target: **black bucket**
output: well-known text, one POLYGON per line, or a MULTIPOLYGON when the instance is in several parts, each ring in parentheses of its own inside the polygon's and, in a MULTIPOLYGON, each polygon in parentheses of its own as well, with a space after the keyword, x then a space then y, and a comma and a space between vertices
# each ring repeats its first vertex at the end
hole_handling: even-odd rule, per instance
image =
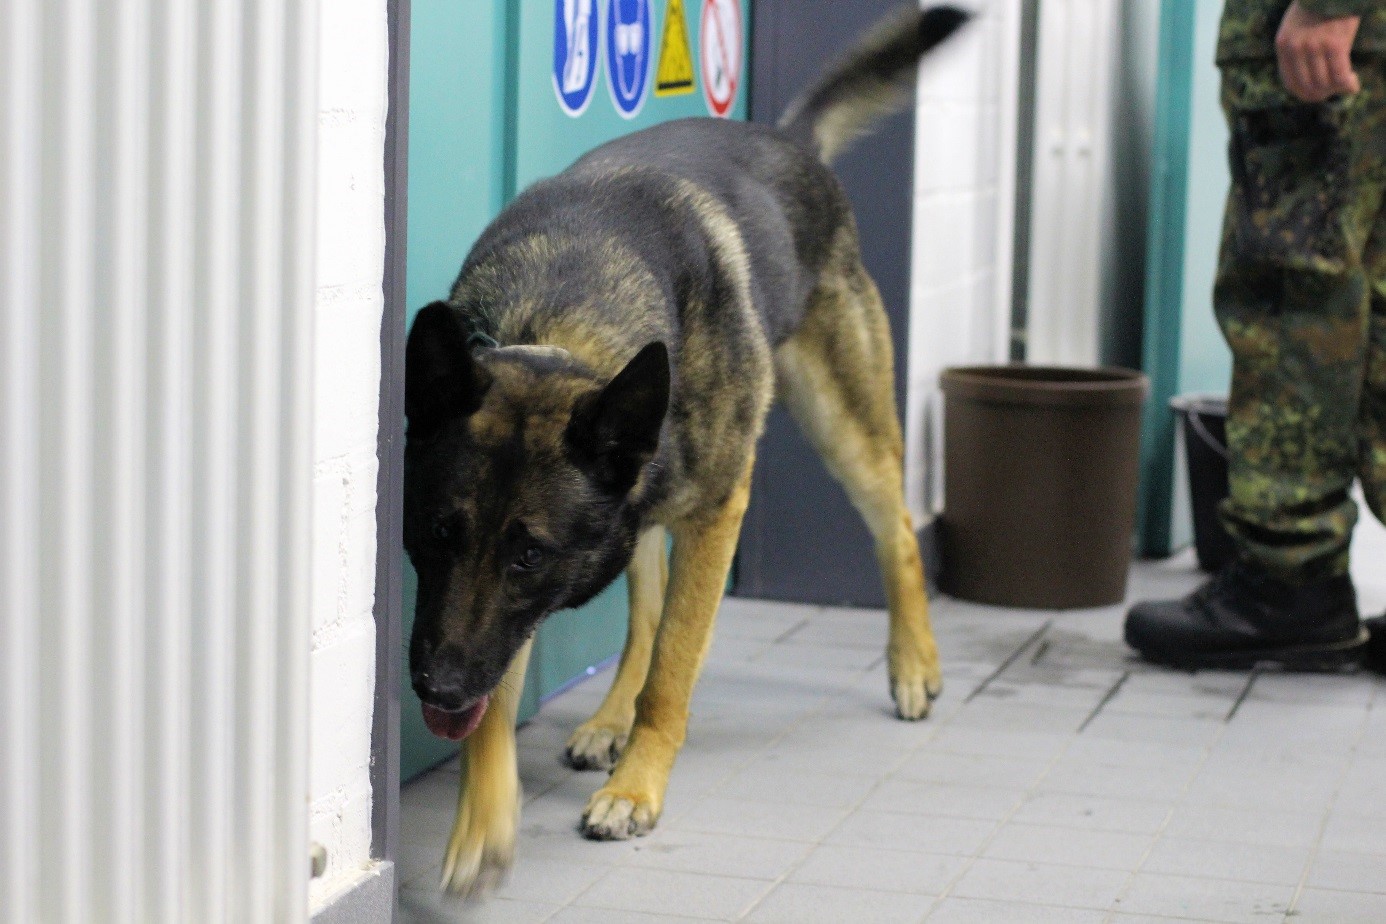
POLYGON ((1229 495, 1228 456, 1225 429, 1227 413, 1227 401, 1224 397, 1204 395, 1189 395, 1172 398, 1169 404, 1181 421, 1185 447, 1196 553, 1200 567, 1206 571, 1217 571, 1235 556, 1235 544, 1223 526, 1218 514, 1219 503, 1229 495))

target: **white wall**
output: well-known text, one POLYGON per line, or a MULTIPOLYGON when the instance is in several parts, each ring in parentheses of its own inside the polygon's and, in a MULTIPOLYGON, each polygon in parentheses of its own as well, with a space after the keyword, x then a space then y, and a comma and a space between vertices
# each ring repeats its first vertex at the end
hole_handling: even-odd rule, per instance
POLYGON ((1102 236, 1101 338, 1099 356, 1101 363, 1135 368, 1141 365, 1149 198, 1151 187, 1151 162, 1154 140, 1154 110, 1157 91, 1160 5, 1143 0, 1120 0, 1113 78, 1111 125, 1106 199, 1112 204, 1102 236))
MULTIPOLYGON (((1028 263, 1027 254, 1014 254, 1017 132, 1016 89, 1037 75, 1018 73, 1022 0, 993 0, 974 23, 921 68, 918 98, 909 388, 906 405, 906 497, 918 523, 942 505, 941 396, 937 390, 938 373, 950 365, 1008 361, 1014 262, 1028 263)), ((1056 361, 1062 357, 1046 355, 1044 343, 1059 338, 1063 353, 1085 357, 1080 361, 1136 365, 1140 362, 1146 219, 1160 5, 1139 0, 1121 0, 1102 18, 1107 33, 1094 40, 1109 52, 1113 83, 1103 117, 1102 150, 1094 152, 1103 169, 1090 174, 1100 205, 1084 223, 1100 227, 1096 243, 1059 283, 1073 288, 1081 276, 1099 303, 1064 340, 1064 331, 1033 331, 1034 326, 1054 325, 1035 305, 1036 292, 1030 291, 1031 360, 1056 361)), ((1042 244, 1063 243, 1063 216, 1037 209, 1029 238, 1042 244)))
MULTIPOLYGON (((1138 366, 1141 360, 1144 276, 1160 18, 1160 4, 1139 0, 1121 0, 1095 5, 1088 0, 1055 0, 1040 6, 1038 21, 1031 221, 1027 304, 1026 359, 1039 364, 1138 366)), ((1208 48, 1195 57, 1212 71, 1212 51, 1208 48)))
POLYGON ((327 873, 312 883, 314 908, 354 882, 369 861, 371 834, 370 742, 374 669, 375 490, 379 351, 384 253, 384 131, 387 101, 387 25, 385 0, 335 0, 321 5, 320 38, 319 158, 314 461, 314 558, 310 783, 312 839, 327 848, 327 873))
POLYGON ((950 365, 1004 361, 1008 352, 1012 228, 1008 213, 1014 194, 1014 45, 1019 26, 1020 0, 997 0, 978 13, 975 21, 923 63, 918 87, 909 368, 906 413, 906 499, 917 525, 926 522, 941 502, 939 371, 950 365))

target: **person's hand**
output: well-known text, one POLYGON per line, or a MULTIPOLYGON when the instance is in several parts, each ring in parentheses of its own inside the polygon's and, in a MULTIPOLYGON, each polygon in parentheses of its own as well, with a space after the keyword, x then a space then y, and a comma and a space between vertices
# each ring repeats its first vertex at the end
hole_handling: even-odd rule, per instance
POLYGON ((1295 0, 1290 5, 1283 17, 1276 38, 1276 46, 1281 80, 1290 93, 1304 102, 1320 103, 1337 94, 1353 94, 1361 89, 1349 55, 1360 23, 1359 15, 1328 18, 1307 11, 1295 0))

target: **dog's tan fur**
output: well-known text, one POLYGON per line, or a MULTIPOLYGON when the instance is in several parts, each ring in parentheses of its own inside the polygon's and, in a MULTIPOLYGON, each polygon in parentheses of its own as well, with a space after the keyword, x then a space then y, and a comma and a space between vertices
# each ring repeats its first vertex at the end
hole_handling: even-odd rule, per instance
POLYGON ((473 734, 465 741, 462 754, 465 783, 460 790, 458 809, 444 859, 442 879, 443 889, 468 893, 484 891, 495 885, 512 864, 520 808, 521 788, 516 767, 515 721, 533 641, 525 643, 510 665, 494 702, 473 734))
POLYGON ((629 626, 626 640, 612 685, 601 705, 592 717, 577 728, 567 743, 566 752, 569 762, 576 767, 609 770, 613 767, 627 740, 635 718, 636 700, 647 679, 657 629, 663 610, 668 578, 666 547, 667 531, 660 525, 647 530, 640 538, 630 565, 626 571, 629 602, 629 626))

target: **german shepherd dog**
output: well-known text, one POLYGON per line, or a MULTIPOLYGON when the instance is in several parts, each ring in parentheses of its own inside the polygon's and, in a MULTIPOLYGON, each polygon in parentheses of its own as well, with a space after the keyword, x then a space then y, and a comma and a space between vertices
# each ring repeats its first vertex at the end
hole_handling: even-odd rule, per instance
POLYGON ((755 446, 773 397, 780 396, 870 527, 889 602, 888 663, 890 690, 900 719, 923 719, 942 686, 918 549, 902 490, 903 442, 895 405, 889 327, 874 283, 862 266, 850 203, 826 164, 875 120, 908 104, 919 58, 968 18, 952 8, 906 9, 880 24, 787 111, 777 128, 705 118, 669 122, 607 143, 514 199, 474 245, 448 298, 420 310, 407 342, 404 542, 420 579, 410 655, 411 678, 432 733, 465 743, 465 780, 444 866, 443 887, 463 893, 484 888, 505 872, 512 858, 519 802, 513 727, 533 633, 548 613, 585 603, 626 571, 630 606, 628 637, 610 693, 566 745, 573 767, 613 770, 585 807, 580 830, 591 839, 624 839, 650 831, 660 815, 669 774, 685 737, 690 699, 710 638, 747 503, 755 446))

